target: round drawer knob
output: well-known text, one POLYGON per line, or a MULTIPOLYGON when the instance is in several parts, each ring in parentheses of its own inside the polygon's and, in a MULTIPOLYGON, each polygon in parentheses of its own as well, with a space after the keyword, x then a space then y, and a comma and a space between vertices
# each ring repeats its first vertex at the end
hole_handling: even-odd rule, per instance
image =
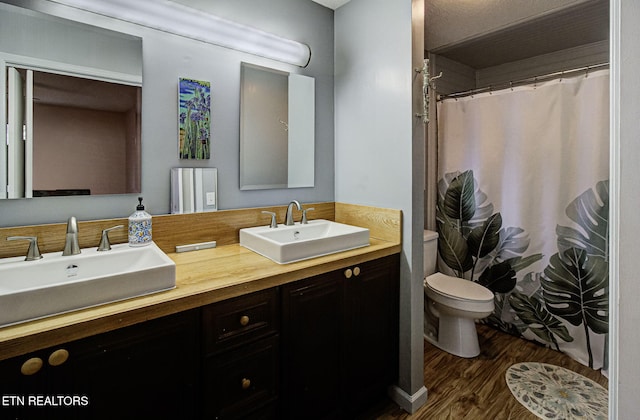
POLYGON ((245 315, 240 318, 240 324, 243 326, 245 326, 249 324, 250 320, 251 319, 247 316, 245 315))
POLYGON ((345 277, 348 279, 352 277, 353 273, 354 272, 350 269, 346 269, 344 272, 345 277))
POLYGON ((243 390, 247 390, 251 385, 251 383, 250 379, 244 378, 243 378, 241 382, 241 385, 243 390))
POLYGON ((359 267, 355 267, 353 270, 354 277, 355 276, 359 276, 359 275, 361 271, 359 267))
POLYGON ((69 356, 69 352, 65 349, 59 349, 53 352, 52 352, 48 359, 48 363, 52 366, 57 366, 61 365, 66 362, 69 356))
POLYGON ((38 357, 34 357, 27 360, 22 364, 21 369, 21 373, 24 375, 32 375, 38 372, 42 368, 43 364, 43 360, 38 357))

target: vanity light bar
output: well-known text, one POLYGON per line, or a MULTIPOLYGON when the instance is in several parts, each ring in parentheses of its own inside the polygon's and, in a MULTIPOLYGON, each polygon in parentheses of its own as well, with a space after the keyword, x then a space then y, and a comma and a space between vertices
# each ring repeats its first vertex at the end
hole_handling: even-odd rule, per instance
POLYGON ((200 11, 180 4, 165 0, 48 0, 52 2, 140 25, 212 44, 303 67, 307 66, 310 60, 311 52, 308 45, 288 39, 200 11))

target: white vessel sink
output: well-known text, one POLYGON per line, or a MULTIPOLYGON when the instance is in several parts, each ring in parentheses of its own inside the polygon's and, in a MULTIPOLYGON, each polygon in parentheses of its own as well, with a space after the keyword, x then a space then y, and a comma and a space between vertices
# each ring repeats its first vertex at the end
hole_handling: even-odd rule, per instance
POLYGON ((23 257, 0 259, 0 326, 4 326, 71 311, 171 289, 175 287, 175 263, 153 243, 143 247, 131 247, 127 244, 113 245, 110 251, 97 252, 97 248, 83 248, 81 254, 63 257, 61 252, 44 254, 42 259, 35 261, 24 261, 23 257))
POLYGON ((358 227, 320 219, 309 221, 307 225, 297 223, 292 226, 279 225, 275 228, 264 226, 240 229, 240 245, 245 247, 274 261, 281 264, 293 262, 366 246, 369 246, 369 229, 358 227))

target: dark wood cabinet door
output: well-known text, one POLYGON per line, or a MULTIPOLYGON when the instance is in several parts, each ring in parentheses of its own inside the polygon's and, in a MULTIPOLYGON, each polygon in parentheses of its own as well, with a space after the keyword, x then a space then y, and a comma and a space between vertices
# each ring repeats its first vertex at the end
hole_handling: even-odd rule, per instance
POLYGON ((73 395, 73 389, 69 381, 68 364, 57 365, 60 359, 55 356, 66 350, 67 346, 63 345, 17 357, 0 362, 0 419, 58 418, 77 419, 77 407, 82 407, 81 401, 75 401, 77 405, 71 399, 73 395))
POLYGON ((281 357, 283 368, 282 416, 286 419, 306 419, 325 418, 340 406, 340 361, 342 298, 340 273, 334 272, 289 284, 282 288, 282 344, 281 357))
POLYGON ((0 363, 0 391, 3 396, 12 395, 23 399, 7 406, 0 405, 0 418, 129 419, 147 418, 162 419, 197 418, 196 392, 198 388, 198 372, 200 349, 198 341, 198 316, 193 310, 176 315, 157 319, 7 360, 0 363), (21 374, 25 362, 34 359, 42 361, 41 368, 29 375, 21 374))
POLYGON ((356 414, 385 396, 387 387, 397 379, 398 359, 398 341, 399 263, 397 255, 381 259, 357 265, 351 268, 352 275, 344 280, 344 299, 346 303, 344 313, 343 367, 342 377, 343 406, 347 414, 356 414))
POLYGON ((85 395, 90 399, 83 418, 100 419, 125 419, 148 418, 161 419, 194 418, 198 415, 197 400, 199 385, 200 347, 198 339, 199 329, 199 311, 188 311, 175 315, 161 318, 86 339, 73 344, 73 386, 77 394, 85 395))

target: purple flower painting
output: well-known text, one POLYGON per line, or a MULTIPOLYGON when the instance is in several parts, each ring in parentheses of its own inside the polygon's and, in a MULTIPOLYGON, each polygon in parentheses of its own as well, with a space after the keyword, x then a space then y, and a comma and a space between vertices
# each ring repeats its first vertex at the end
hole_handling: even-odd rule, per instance
POLYGON ((179 153, 181 159, 209 159, 211 152, 210 146, 211 102, 210 82, 201 81, 184 78, 179 78, 179 153))

